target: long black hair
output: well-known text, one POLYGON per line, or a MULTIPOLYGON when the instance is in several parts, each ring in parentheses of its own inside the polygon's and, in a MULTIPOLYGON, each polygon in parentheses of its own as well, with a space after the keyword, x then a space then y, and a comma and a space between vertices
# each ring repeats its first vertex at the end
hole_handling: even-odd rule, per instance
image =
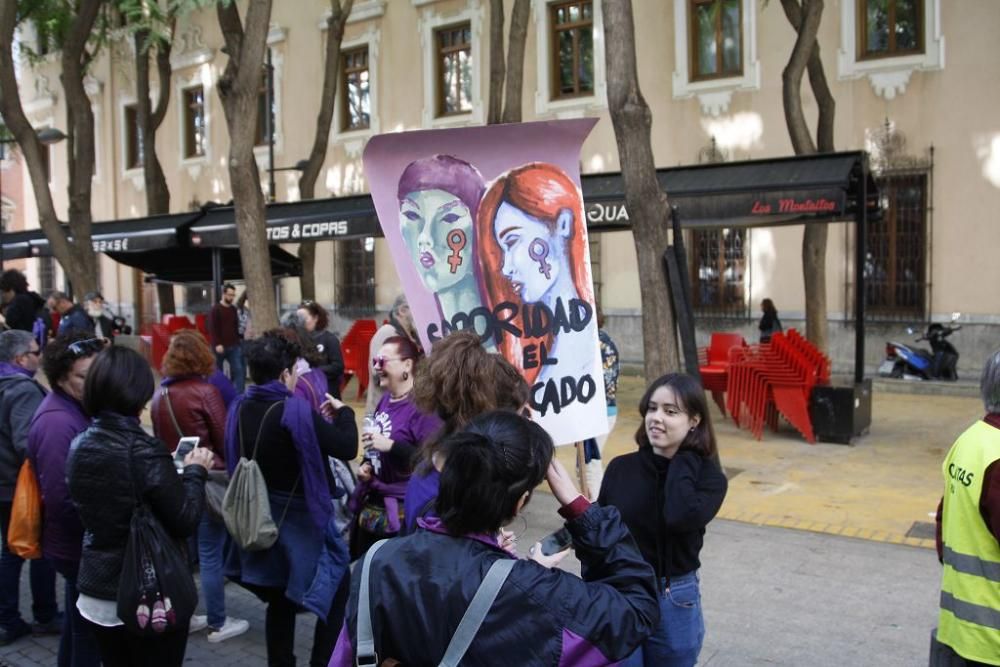
POLYGON ((662 387, 667 387, 672 390, 678 403, 678 407, 691 417, 696 415, 700 417, 698 424, 686 436, 679 448, 693 450, 707 458, 715 458, 718 452, 716 440, 703 388, 695 378, 683 373, 671 373, 662 376, 649 385, 639 403, 639 412, 643 418, 635 435, 635 440, 642 448, 651 446, 645 429, 645 419, 653 393, 662 387))
POLYGON ((446 437, 440 444, 440 451, 447 457, 442 472, 436 508, 449 533, 455 535, 474 533, 494 533, 516 515, 519 501, 526 492, 530 493, 544 478, 553 455, 554 447, 551 437, 537 424, 513 412, 492 411, 475 418, 462 431, 446 437))

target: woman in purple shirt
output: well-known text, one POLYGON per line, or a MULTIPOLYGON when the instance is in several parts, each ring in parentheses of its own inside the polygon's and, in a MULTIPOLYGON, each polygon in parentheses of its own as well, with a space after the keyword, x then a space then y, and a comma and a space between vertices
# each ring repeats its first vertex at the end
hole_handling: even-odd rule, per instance
POLYGON ((359 483, 352 498, 352 506, 358 515, 351 541, 352 557, 362 556, 372 544, 380 539, 400 532, 403 516, 403 498, 412 472, 414 459, 420 445, 440 430, 441 422, 436 416, 419 411, 413 400, 414 368, 420 351, 408 337, 395 336, 386 340, 373 360, 373 371, 385 391, 373 415, 367 418, 361 441, 365 449, 364 460, 358 473, 359 483))
POLYGON ((66 481, 66 463, 71 441, 91 423, 81 404, 85 379, 93 359, 107 344, 108 340, 77 331, 59 337, 44 349, 42 367, 52 390, 42 401, 32 419, 28 435, 28 454, 36 471, 43 499, 42 549, 44 557, 50 559, 65 581, 65 614, 59 649, 58 662, 59 666, 82 667, 101 664, 97 645, 78 611, 76 582, 81 556, 83 529, 78 513, 70 498, 66 481))
POLYGON ((414 532, 418 517, 436 514, 433 505, 438 495, 440 471, 444 465, 443 455, 438 452, 437 443, 446 436, 459 431, 478 415, 494 410, 522 411, 529 399, 529 388, 520 373, 499 354, 493 354, 484 349, 479 335, 469 331, 457 331, 435 344, 432 353, 425 362, 414 390, 415 403, 418 409, 430 414, 436 414, 444 423, 444 427, 424 449, 407 488, 404 504, 405 512, 404 534, 414 532))

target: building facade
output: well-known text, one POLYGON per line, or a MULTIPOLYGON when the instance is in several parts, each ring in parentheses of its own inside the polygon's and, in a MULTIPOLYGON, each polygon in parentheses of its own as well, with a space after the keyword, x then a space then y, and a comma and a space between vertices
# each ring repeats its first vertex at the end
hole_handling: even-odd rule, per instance
MULTIPOLYGON (((992 0, 832 0, 826 3, 819 38, 824 66, 836 104, 835 143, 837 150, 870 150, 880 187, 885 220, 870 226, 868 238, 868 363, 877 364, 887 338, 907 338, 905 327, 962 313, 963 331, 952 339, 963 355, 960 367, 968 376, 1000 341, 1000 265, 991 257, 1000 246, 1000 227, 993 220, 1000 201, 1000 90, 993 85, 1000 73, 995 36, 1000 30, 1000 13, 992 0)), ((792 154, 782 106, 782 74, 796 37, 778 2, 763 5, 755 0, 633 0, 640 84, 653 116, 652 147, 658 167, 781 156, 792 154)), ((485 123, 488 88, 489 14, 486 0, 356 0, 342 45, 337 107, 317 196, 337 196, 367 191, 360 157, 367 139, 378 133, 485 123)), ((618 171, 618 155, 607 107, 603 19, 600 0, 532 0, 524 69, 523 120, 594 116, 600 119, 580 158, 584 173, 618 171)), ((742 331, 754 341, 761 299, 772 298, 786 327, 801 325, 805 307, 801 267, 802 227, 688 231, 689 270, 700 338, 715 330, 742 331)), ((157 137, 157 151, 168 177, 173 211, 185 211, 211 201, 228 201, 227 132, 216 86, 227 59, 214 11, 183 16, 174 34, 170 109, 157 137)), ((309 154, 319 104, 328 4, 322 0, 274 0, 269 41, 273 62, 275 167, 289 167, 309 154)), ((136 129, 134 58, 128 40, 116 40, 94 64, 88 83, 97 124, 97 163, 92 207, 96 221, 145 215, 141 158, 136 129)), ((345 319, 385 310, 401 287, 382 239, 320 242, 317 251, 318 298, 345 319)), ((624 231, 592 235, 596 292, 626 361, 641 360, 639 282, 631 233, 624 231)), ((853 361, 853 230, 850 224, 830 224, 827 265, 831 353, 839 370, 853 361)), ((22 72, 22 99, 36 127, 57 126, 66 118, 58 82, 58 60, 53 57, 22 72)), ((126 313, 155 317, 155 293, 128 268, 101 258, 104 295, 126 313)), ((66 146, 51 146, 51 177, 58 210, 66 211, 66 146)), ((262 85, 259 159, 262 187, 267 188, 266 86, 262 85)), ((296 171, 276 172, 277 200, 298 199, 296 171)), ((176 291, 191 312, 207 306, 207 285, 176 291)), ((280 288, 283 305, 291 308, 299 299, 297 280, 284 280, 280 288)), ((805 114, 814 124, 816 107, 806 79, 803 83, 805 114)), ((29 271, 39 271, 42 260, 29 260, 29 271)), ((29 196, 24 219, 34 219, 29 196)), ((30 25, 20 35, 30 44, 30 25)))

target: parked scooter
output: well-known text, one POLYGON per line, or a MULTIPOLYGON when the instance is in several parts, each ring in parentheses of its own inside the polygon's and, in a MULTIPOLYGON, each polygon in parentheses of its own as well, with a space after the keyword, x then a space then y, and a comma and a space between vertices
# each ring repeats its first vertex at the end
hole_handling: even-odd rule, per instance
MULTIPOLYGON (((923 335, 914 342, 930 342, 931 351, 913 346, 891 341, 886 344, 886 358, 880 366, 878 372, 880 376, 910 380, 933 380, 954 381, 958 379, 957 373, 958 351, 946 338, 956 331, 960 330, 961 326, 951 326, 960 318, 961 313, 953 313, 952 321, 946 325, 935 323, 929 325, 923 335)), ((910 334, 916 333, 912 327, 906 330, 910 334)))

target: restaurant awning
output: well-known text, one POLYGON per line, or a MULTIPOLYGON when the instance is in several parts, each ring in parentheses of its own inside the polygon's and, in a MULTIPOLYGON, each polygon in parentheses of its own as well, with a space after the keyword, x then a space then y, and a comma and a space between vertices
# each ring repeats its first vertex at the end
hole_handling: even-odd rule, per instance
MULTIPOLYGON (((225 280, 243 280, 243 270, 238 248, 187 248, 164 248, 140 252, 107 252, 109 256, 116 261, 139 269, 148 275, 150 280, 158 282, 181 283, 210 283, 214 282, 212 252, 218 252, 220 256, 222 275, 225 280)), ((297 257, 277 246, 271 245, 269 249, 270 253, 272 277, 277 278, 298 276, 302 274, 301 262, 297 257)))
MULTIPOLYGON (((855 218, 862 193, 862 177, 866 180, 869 217, 879 213, 877 188, 869 172, 863 169, 864 152, 858 151, 657 169, 657 177, 672 206, 676 206, 682 227, 745 227, 799 224, 815 221, 849 220, 855 218)), ((620 173, 583 175, 582 184, 588 227, 592 231, 611 231, 628 229, 629 222, 624 200, 624 185, 620 173)))
MULTIPOLYGON (((381 235, 371 195, 355 195, 343 197, 285 203, 272 203, 267 206, 267 235, 270 243, 294 243, 361 238, 381 235)), ((234 206, 220 206, 205 209, 204 215, 190 228, 190 242, 193 247, 238 247, 234 206)))
MULTIPOLYGON (((134 253, 157 249, 182 247, 186 245, 186 227, 203 216, 201 211, 188 212, 92 223, 92 244, 96 252, 134 253)), ((8 259, 52 256, 52 251, 48 240, 41 228, 3 234, 3 256, 8 259)), ((72 243, 72 235, 68 236, 72 243)))

